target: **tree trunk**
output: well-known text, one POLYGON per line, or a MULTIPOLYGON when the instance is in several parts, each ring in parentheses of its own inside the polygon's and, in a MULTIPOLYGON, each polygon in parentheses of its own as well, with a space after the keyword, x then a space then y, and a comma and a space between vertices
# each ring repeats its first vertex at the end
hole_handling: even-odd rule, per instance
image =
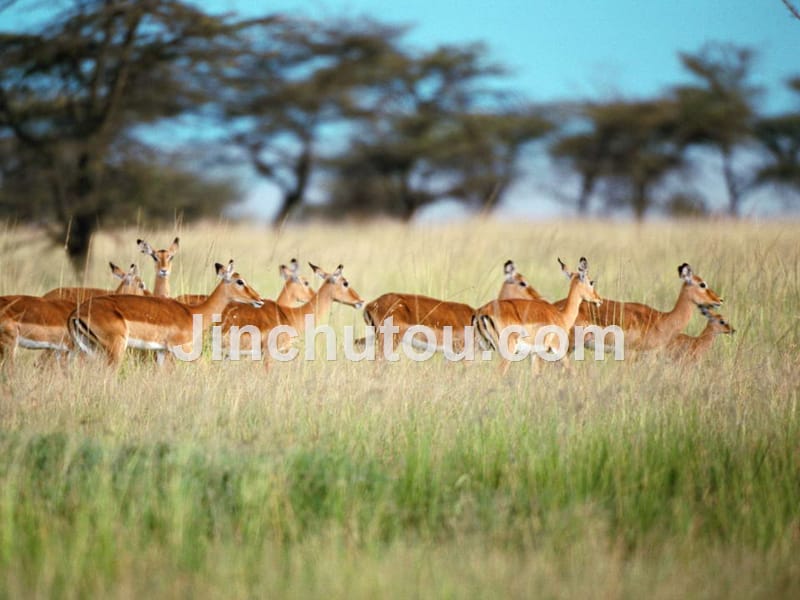
POLYGON ((643 220, 649 204, 649 201, 647 195, 647 185, 643 182, 634 183, 634 187, 632 201, 632 207, 635 218, 639 223, 643 220))
POLYGON ((593 174, 584 174, 580 192, 577 201, 577 211, 579 215, 586 216, 588 212, 589 202, 594 189, 595 177, 593 174))
POLYGON ((296 207, 302 204, 309 181, 313 159, 310 142, 306 142, 295 166, 295 184, 293 188, 285 192, 282 199, 282 203, 278 212, 272 222, 274 227, 279 227, 283 225, 296 207))
POLYGON ((75 181, 71 188, 69 195, 67 220, 64 224, 64 242, 68 257, 75 273, 79 276, 83 275, 90 248, 91 238, 97 227, 99 214, 96 204, 93 200, 95 189, 95 180, 92 159, 88 151, 83 151, 78 157, 75 181))
POLYGON ((740 214, 740 208, 741 194, 737 184, 732 162, 732 152, 727 148, 722 149, 723 170, 723 174, 728 196, 728 212, 731 217, 738 218, 740 214))

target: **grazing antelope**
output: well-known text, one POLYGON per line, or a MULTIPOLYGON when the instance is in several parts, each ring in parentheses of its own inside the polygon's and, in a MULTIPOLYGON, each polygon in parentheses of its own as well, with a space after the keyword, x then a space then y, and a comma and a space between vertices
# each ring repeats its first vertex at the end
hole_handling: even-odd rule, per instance
MULTIPOLYGON (((437 350, 444 350, 444 327, 451 327, 453 351, 460 351, 465 345, 465 328, 471 324, 475 309, 467 304, 440 300, 422 295, 395 293, 387 293, 370 302, 364 310, 364 318, 367 324, 376 328, 376 342, 381 351, 386 348, 383 334, 378 328, 391 316, 393 326, 399 330, 392 334, 391 350, 395 349, 409 328, 416 325, 424 325, 435 333, 437 350)), ((517 270, 512 260, 508 260, 504 265, 504 279, 497 299, 539 300, 541 296, 517 270)))
MULTIPOLYGON (((315 265, 309 263, 313 272, 324 281, 317 291, 313 292, 307 303, 301 306, 286 306, 274 301, 266 300, 263 307, 255 311, 242 311, 233 306, 223 314, 223 335, 230 335, 230 329, 234 326, 242 327, 251 326, 257 327, 261 335, 262 354, 268 365, 269 361, 267 349, 268 339, 270 331, 281 325, 292 327, 299 333, 303 332, 306 315, 313 315, 317 324, 329 314, 332 304, 336 302, 359 308, 363 305, 363 300, 342 274, 343 266, 339 265, 333 273, 327 273, 315 265)), ((288 335, 280 335, 276 345, 283 352, 289 347, 291 340, 288 335)))
POLYGON ((709 351, 716 337, 721 334, 733 335, 736 331, 723 316, 705 307, 700 307, 700 311, 708 320, 705 328, 699 335, 695 337, 680 333, 673 338, 667 345, 668 352, 677 360, 684 360, 697 361, 709 351))
POLYGON ((179 249, 179 237, 175 237, 172 243, 168 248, 159 250, 154 250, 149 243, 141 239, 137 239, 137 245, 142 253, 148 255, 154 260, 156 276, 155 283, 153 289, 153 295, 160 297, 170 297, 169 277, 172 266, 172 262, 179 249))
MULTIPOLYGON (((659 311, 647 305, 633 302, 621 302, 605 299, 599 308, 588 305, 581 306, 575 325, 596 325, 604 328, 613 325, 619 327, 624 331, 625 350, 651 350, 663 347, 687 326, 693 313, 695 306, 717 307, 724 301, 698 275, 694 274, 689 264, 684 263, 678 267, 678 273, 683 282, 678 298, 672 310, 668 312, 659 311)), ((562 306, 567 300, 557 301, 556 306, 562 306)), ((594 341, 587 336, 587 345, 591 345, 594 341)))
POLYGON ((136 265, 132 264, 128 272, 123 270, 112 262, 109 262, 111 270, 113 276, 121 280, 116 290, 110 290, 99 288, 71 287, 62 287, 53 289, 42 295, 42 298, 50 300, 54 299, 63 300, 68 300, 76 305, 91 297, 115 294, 134 294, 149 295, 144 282, 139 275, 136 265))
POLYGON ((214 265, 220 282, 204 302, 192 307, 180 303, 173 299, 160 297, 110 296, 94 298, 80 305, 69 317, 69 329, 76 346, 86 353, 94 354, 99 350, 105 354, 110 365, 118 368, 126 348, 134 348, 156 351, 161 358, 168 352, 174 353, 179 350, 186 354, 192 354, 194 338, 194 315, 201 315, 204 331, 211 323, 212 317, 221 313, 228 304, 236 302, 261 306, 263 301, 258 293, 237 273, 233 271, 233 259, 226 267, 218 263, 214 265))
MULTIPOLYGON (((546 333, 543 337, 541 348, 531 346, 540 329, 546 326, 554 326, 562 329, 566 336, 574 324, 582 303, 590 303, 600 306, 603 301, 594 289, 594 282, 588 278, 588 261, 581 257, 577 272, 570 272, 562 261, 558 259, 562 271, 570 281, 569 293, 564 304, 559 307, 541 299, 535 300, 495 300, 478 309, 475 314, 475 322, 482 337, 494 349, 502 353, 501 372, 505 374, 510 364, 510 357, 522 350, 544 351, 558 353, 567 349, 561 347, 559 336, 553 332, 546 333), (509 331, 503 342, 503 330, 510 326, 523 327, 531 342, 522 342, 522 333, 509 331)), ((566 355, 563 356, 565 366, 569 366, 566 355)), ((535 364, 535 355, 532 356, 535 364)))
MULTIPOLYGON (((73 349, 67 326, 68 317, 76 307, 76 300, 72 298, 44 298, 35 296, 13 295, 0 297, 0 362, 7 362, 11 369, 17 347, 42 350, 54 353, 58 360, 73 349)), ((144 285, 138 275, 136 266, 132 264, 127 274, 112 263, 112 270, 123 279, 117 291, 121 293, 135 293, 141 295, 144 290, 144 285)), ((73 288, 81 291, 86 288, 73 288)))

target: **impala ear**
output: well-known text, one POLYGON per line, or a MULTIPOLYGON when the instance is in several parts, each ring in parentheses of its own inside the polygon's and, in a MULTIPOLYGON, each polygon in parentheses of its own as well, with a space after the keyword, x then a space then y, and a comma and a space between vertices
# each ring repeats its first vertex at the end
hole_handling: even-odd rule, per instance
POLYGON ((224 278, 226 271, 226 270, 225 266, 219 263, 215 263, 215 269, 216 273, 219 278, 224 278))
POLYGON ((286 281, 290 280, 292 276, 292 275, 289 269, 285 264, 281 264, 279 267, 279 275, 286 281))
POLYGON ((299 271, 299 264, 296 258, 292 258, 289 265, 289 269, 295 274, 299 271))
POLYGON ((678 267, 679 278, 680 277, 686 281, 691 283, 693 274, 691 267, 688 263, 684 263, 678 267))
POLYGON ((319 267, 310 262, 308 263, 314 273, 319 277, 324 280, 327 278, 327 273, 326 273, 319 267))
POLYGON ((175 237, 170 247, 169 246, 169 251, 174 254, 178 251, 179 247, 179 237, 175 237))
POLYGON ((154 251, 148 242, 141 239, 137 239, 137 244, 141 253, 147 254, 153 256, 155 255, 154 251))
POLYGON ((587 277, 588 273, 588 262, 585 257, 581 257, 578 264, 578 271, 579 277, 581 281, 585 281, 587 277))
POLYGON ((138 275, 138 268, 136 264, 132 263, 128 271, 127 275, 132 277, 138 275))
POLYGON ((124 279, 126 274, 125 273, 120 267, 116 265, 112 262, 109 262, 109 263, 111 270, 113 276, 120 279, 124 279))
POLYGON ((572 274, 563 261, 559 258, 557 258, 557 259, 561 269, 565 276, 569 279, 571 279, 572 274))
POLYGON ((516 269, 513 261, 509 259, 505 262, 504 267, 504 272, 507 282, 512 282, 515 272, 516 274, 516 269))
POLYGON ((342 274, 343 266, 342 264, 339 264, 336 269, 329 277, 335 281, 340 278, 342 274))

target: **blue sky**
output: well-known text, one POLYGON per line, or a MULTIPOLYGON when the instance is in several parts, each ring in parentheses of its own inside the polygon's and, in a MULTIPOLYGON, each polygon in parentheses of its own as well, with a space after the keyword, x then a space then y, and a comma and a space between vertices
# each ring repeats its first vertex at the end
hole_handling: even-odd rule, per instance
MULTIPOLYGON (((413 25, 409 40, 424 46, 445 42, 486 41, 495 59, 511 67, 514 86, 535 100, 654 94, 686 77, 676 56, 679 51, 693 52, 709 41, 722 41, 751 46, 760 52, 755 72, 757 81, 768 88, 766 109, 775 110, 786 108, 791 97, 781 89, 784 78, 800 72, 800 21, 791 17, 781 0, 418 0, 385 1, 377 0, 311 1, 275 0, 257 9, 311 15, 315 17, 368 14, 387 21, 413 25)), ((255 3, 241 0, 214 0, 203 5, 248 14, 255 3)))

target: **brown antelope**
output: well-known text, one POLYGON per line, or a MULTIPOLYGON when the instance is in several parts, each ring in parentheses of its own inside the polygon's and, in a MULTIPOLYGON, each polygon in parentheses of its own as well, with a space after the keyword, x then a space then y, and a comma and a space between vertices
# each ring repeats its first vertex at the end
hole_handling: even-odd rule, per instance
POLYGON ((134 294, 149 295, 144 282, 139 275, 137 268, 133 263, 127 273, 112 262, 109 262, 111 270, 113 276, 121 280, 116 290, 110 290, 99 288, 71 287, 62 287, 53 289, 42 295, 42 298, 50 300, 54 299, 63 300, 68 300, 76 305, 91 297, 115 294, 134 294))
MULTIPOLYGON (((478 309, 475 314, 475 322, 482 337, 493 349, 500 351, 502 355, 501 372, 507 371, 511 361, 510 357, 520 351, 533 349, 538 352, 564 353, 564 365, 568 367, 566 352, 567 348, 562 348, 559 336, 553 332, 545 332, 540 348, 531 345, 542 328, 549 326, 560 328, 566 336, 574 324, 582 302, 602 305, 602 300, 594 288, 594 282, 588 278, 588 264, 586 258, 581 258, 577 272, 570 272, 562 261, 558 259, 562 271, 570 281, 569 293, 563 306, 558 307, 544 300, 495 300, 478 309), (506 336, 502 331, 511 326, 524 329, 531 342, 522 342, 522 335, 521 331, 509 330, 506 336)), ((535 364, 535 353, 532 357, 535 364)))
POLYGON ((723 316, 705 307, 700 307, 701 312, 707 319, 707 325, 699 335, 695 337, 680 333, 673 338, 667 345, 667 350, 677 361, 697 361, 709 351, 716 337, 721 334, 727 334, 732 335, 736 331, 723 316))
MULTIPOLYGON (((255 311, 246 311, 244 316, 251 320, 244 320, 242 312, 233 307, 223 314, 223 335, 230 336, 231 328, 235 326, 242 328, 248 325, 259 329, 261 336, 262 355, 268 364, 269 358, 267 347, 270 331, 280 326, 289 326, 299 333, 303 332, 306 315, 313 315, 317 324, 329 314, 332 304, 336 302, 359 308, 363 305, 363 300, 342 274, 343 266, 339 265, 333 273, 327 273, 315 265, 309 263, 314 273, 324 281, 319 288, 303 306, 286 306, 274 301, 266 300, 263 307, 255 311)), ((280 335, 276 342, 279 349, 283 351, 289 347, 291 340, 288 335, 280 335)))
MULTIPOLYGON (((668 312, 662 312, 644 304, 632 302, 621 302, 605 299, 600 307, 582 305, 575 325, 583 326, 596 325, 600 327, 618 326, 623 330, 625 350, 650 350, 663 347, 687 326, 696 306, 716 307, 724 301, 707 284, 703 279, 694 274, 689 264, 684 263, 678 267, 678 273, 683 282, 678 298, 672 310, 668 312)), ((563 306, 567 299, 556 302, 556 306, 563 306)), ((594 341, 587 336, 587 345, 592 345, 594 341)))
MULTIPOLYGON (((376 341, 380 354, 386 349, 384 335, 379 328, 391 316, 393 327, 399 328, 392 334, 391 350, 395 349, 409 328, 418 325, 424 325, 435 333, 437 350, 443 350, 445 345, 444 338, 445 327, 451 327, 453 351, 460 351, 465 345, 465 328, 471 324, 475 309, 467 304, 440 300, 421 295, 396 293, 387 293, 370 302, 364 310, 364 318, 368 326, 376 327, 376 341)), ((497 299, 539 300, 541 296, 517 270, 512 260, 508 260, 504 265, 504 278, 497 299)))
MULTIPOLYGON (((14 295, 0 297, 0 362, 8 362, 9 367, 13 367, 13 362, 17 347, 42 350, 54 353, 58 360, 73 349, 67 326, 67 320, 70 314, 76 307, 76 300, 72 298, 45 298, 34 296, 14 295)), ((121 272, 123 280, 118 289, 119 293, 143 293, 143 283, 139 277, 135 265, 131 265, 130 270, 126 273, 111 263, 117 277, 121 272)), ((81 291, 86 288, 74 288, 81 291)))
POLYGON ((180 303, 173 299, 160 297, 110 296, 94 298, 82 304, 69 317, 69 329, 76 346, 88 354, 95 354, 98 350, 103 352, 112 366, 119 367, 125 348, 134 348, 155 351, 163 358, 165 352, 191 354, 195 340, 193 315, 202 317, 203 332, 210 324, 213 317, 220 314, 228 304, 236 302, 261 306, 263 301, 258 293, 237 273, 233 271, 233 259, 226 267, 218 263, 214 266, 221 281, 204 302, 192 307, 180 303))
POLYGON ((156 276, 155 283, 153 289, 153 295, 160 297, 170 297, 169 277, 172 266, 172 262, 179 249, 179 237, 175 237, 172 243, 168 248, 159 250, 154 250, 149 243, 141 239, 137 239, 137 245, 142 253, 148 255, 154 260, 156 276))

